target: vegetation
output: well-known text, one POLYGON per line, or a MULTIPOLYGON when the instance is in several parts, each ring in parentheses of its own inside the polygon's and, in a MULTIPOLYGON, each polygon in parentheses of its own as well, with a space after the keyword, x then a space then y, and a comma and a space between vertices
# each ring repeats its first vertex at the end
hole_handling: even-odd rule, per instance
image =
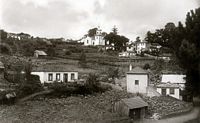
POLYGON ((35 75, 31 75, 32 68, 32 64, 30 60, 28 61, 30 62, 26 63, 25 68, 25 79, 21 80, 19 87, 19 90, 17 90, 18 92, 17 94, 18 98, 24 97, 28 95, 32 94, 36 92, 38 92, 42 90, 43 90, 43 88, 40 81, 39 76, 35 75))
POLYGON ((171 52, 175 55, 178 61, 178 64, 184 69, 185 69, 187 77, 186 78, 186 95, 196 96, 200 94, 200 80, 199 76, 200 72, 199 66, 200 60, 200 29, 199 31, 200 25, 200 8, 199 8, 194 11, 188 12, 186 19, 185 26, 180 22, 179 23, 177 27, 172 23, 167 23, 164 29, 160 29, 155 32, 156 33, 147 32, 147 35, 146 40, 151 43, 154 42, 154 43, 158 43, 163 46, 166 47, 170 48, 171 52))
POLYGON ((108 34, 103 38, 107 41, 109 41, 110 46, 112 44, 114 44, 114 47, 116 51, 125 51, 126 49, 126 43, 130 40, 124 36, 115 34, 115 33, 112 32, 108 34))
POLYGON ((79 59, 79 63, 81 66, 82 67, 86 67, 86 56, 84 52, 83 51, 80 55, 79 59))

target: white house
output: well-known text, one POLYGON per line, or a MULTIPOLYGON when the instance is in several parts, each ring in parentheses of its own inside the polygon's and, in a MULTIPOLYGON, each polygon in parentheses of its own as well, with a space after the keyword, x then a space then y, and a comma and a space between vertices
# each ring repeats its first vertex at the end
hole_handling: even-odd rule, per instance
POLYGON ((55 68, 51 67, 53 68, 41 69, 33 69, 33 72, 30 74, 37 75, 41 78, 40 79, 41 83, 51 83, 55 81, 60 82, 73 82, 77 80, 78 80, 78 72, 73 70, 63 69, 65 68, 58 69, 60 68, 54 67, 55 68))
POLYGON ((135 42, 136 46, 136 53, 139 54, 147 48, 147 42, 145 41, 137 41, 135 42))
POLYGON ((135 68, 126 73, 127 88, 127 92, 134 93, 138 93, 147 94, 147 90, 149 77, 148 76, 148 72, 139 67, 135 67, 135 68))
POLYGON ((180 85, 182 90, 184 89, 185 85, 186 80, 185 82, 186 75, 181 73, 169 72, 162 72, 161 78, 161 82, 164 83, 172 83, 180 85))
POLYGON ((102 31, 99 26, 98 28, 95 35, 93 37, 89 37, 87 34, 86 36, 82 38, 81 42, 83 42, 85 46, 100 46, 98 45, 102 46, 105 46, 106 45, 106 41, 104 40, 104 36, 103 36, 101 31, 102 31))
POLYGON ((177 99, 180 99, 180 86, 178 84, 170 83, 162 83, 158 85, 156 85, 156 88, 157 92, 161 93, 160 94, 165 96, 166 95, 172 96, 173 97, 177 99))

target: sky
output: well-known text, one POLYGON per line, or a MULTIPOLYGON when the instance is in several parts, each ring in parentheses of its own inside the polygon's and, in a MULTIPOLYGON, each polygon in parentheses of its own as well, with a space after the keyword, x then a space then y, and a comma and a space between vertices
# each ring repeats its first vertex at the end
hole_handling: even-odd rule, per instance
POLYGON ((187 12, 193 9, 200 7, 200 0, 0 0, 0 28, 8 32, 13 32, 17 33, 22 32, 28 33, 34 36, 52 38, 58 38, 62 37, 68 39, 79 39, 85 35, 89 29, 100 26, 104 32, 110 33, 115 24, 118 29, 118 33, 127 37, 131 40, 135 40, 136 36, 144 37, 147 31, 152 31, 156 29, 163 28, 167 22, 172 22, 176 24, 180 21, 184 23, 187 12))

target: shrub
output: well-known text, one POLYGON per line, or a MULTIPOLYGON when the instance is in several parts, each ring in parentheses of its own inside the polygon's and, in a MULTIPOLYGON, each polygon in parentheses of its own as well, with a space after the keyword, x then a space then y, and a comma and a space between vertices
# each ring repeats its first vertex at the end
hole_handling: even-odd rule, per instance
POLYGON ((71 55, 73 53, 71 51, 67 50, 65 53, 65 55, 71 55))
POLYGON ((54 92, 50 94, 50 96, 55 97, 61 97, 65 96, 65 97, 69 96, 75 92, 77 87, 77 84, 69 84, 57 82, 55 82, 51 84, 50 83, 49 88, 54 90, 54 92))
POLYGON ((40 82, 39 77, 40 76, 34 75, 30 75, 29 79, 28 79, 21 83, 21 84, 17 93, 18 98, 24 97, 28 95, 32 94, 36 92, 38 92, 42 90, 43 90, 43 88, 40 82))
POLYGON ((79 63, 81 66, 82 67, 86 67, 86 56, 84 52, 82 52, 79 57, 79 63))
POLYGON ((143 69, 147 70, 150 69, 150 65, 148 63, 144 65, 143 68, 143 69))

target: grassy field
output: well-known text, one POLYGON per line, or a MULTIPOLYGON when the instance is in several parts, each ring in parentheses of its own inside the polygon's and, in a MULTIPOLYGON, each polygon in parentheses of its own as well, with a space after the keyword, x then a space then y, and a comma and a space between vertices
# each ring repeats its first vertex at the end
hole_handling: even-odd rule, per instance
POLYGON ((113 104, 120 99, 135 96, 132 94, 127 94, 126 92, 118 91, 111 90, 101 94, 97 94, 88 96, 72 96, 67 98, 55 99, 43 99, 39 100, 29 101, 25 103, 11 106, 0 106, 0 115, 1 123, 14 122, 25 123, 29 123, 34 122, 41 123, 45 122, 52 123, 59 122, 59 123, 63 122, 68 123, 83 123, 110 122, 114 121, 118 122, 121 118, 125 118, 121 116, 120 116, 116 113, 113 112, 113 104))

